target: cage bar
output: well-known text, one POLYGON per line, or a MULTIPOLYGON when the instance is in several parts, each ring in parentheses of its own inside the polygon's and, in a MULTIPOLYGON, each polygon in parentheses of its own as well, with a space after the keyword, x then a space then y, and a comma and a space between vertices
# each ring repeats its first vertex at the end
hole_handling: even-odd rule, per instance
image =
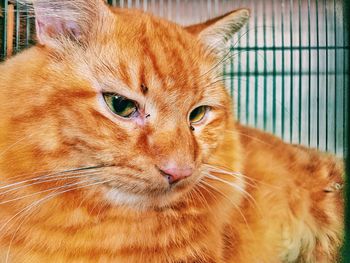
POLYGON ((298 93, 298 121, 298 143, 301 144, 301 135, 302 115, 302 67, 302 62, 303 64, 302 57, 302 14, 301 16, 302 5, 301 0, 299 0, 298 2, 298 6, 299 26, 298 30, 299 42, 299 48, 298 52, 299 58, 299 71, 298 73, 299 77, 298 88, 299 86, 298 93))
POLYGON ((18 53, 20 49, 20 43, 21 39, 20 32, 20 23, 21 25, 20 18, 20 13, 21 11, 19 2, 16 0, 15 11, 16 20, 15 25, 16 23, 15 36, 15 52, 18 53))
POLYGON ((7 41, 6 45, 7 49, 6 52, 6 56, 8 57, 12 56, 13 50, 13 43, 14 25, 14 6, 13 4, 9 4, 8 6, 7 15, 7 32, 6 41, 7 41))
MULTIPOLYGON (((281 72, 282 70, 281 89, 281 133, 282 139, 285 139, 285 56, 282 56, 282 66, 281 72)), ((282 0, 281 3, 281 47, 283 51, 285 48, 285 41, 284 37, 285 37, 284 31, 285 25, 284 27, 285 11, 285 0, 282 0)))
POLYGON ((6 0, 0 0, 1 6, 1 24, 0 24, 2 32, 1 37, 2 38, 1 45, 1 58, 3 59, 6 57, 7 53, 7 29, 8 11, 8 1, 6 0))
POLYGON ((290 123, 290 128, 289 126, 290 134, 290 142, 294 141, 293 140, 293 113, 294 105, 293 107, 294 101, 294 95, 293 97, 294 91, 294 81, 293 77, 294 71, 293 66, 294 68, 293 49, 293 4, 293 0, 290 0, 290 21, 289 19, 290 25, 290 117, 289 115, 290 123))
MULTIPOLYGON (((245 103, 245 117, 246 123, 250 123, 250 84, 249 80, 250 72, 249 68, 250 62, 250 56, 249 52, 245 52, 246 58, 245 79, 245 94, 246 98, 245 103)), ((250 38, 250 34, 246 33, 249 32, 249 27, 250 23, 249 21, 245 27, 244 26, 244 31, 243 31, 246 36, 246 45, 244 46, 249 47, 250 45, 250 41, 249 43, 250 38)))

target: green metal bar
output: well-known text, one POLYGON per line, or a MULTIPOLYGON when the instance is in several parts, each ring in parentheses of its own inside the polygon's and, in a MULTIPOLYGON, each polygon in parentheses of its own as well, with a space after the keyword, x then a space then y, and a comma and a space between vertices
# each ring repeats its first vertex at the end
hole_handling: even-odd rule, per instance
MULTIPOLYGON (((234 95, 233 88, 234 86, 234 82, 233 84, 234 77, 234 73, 233 66, 234 68, 233 59, 231 55, 230 60, 230 67, 229 71, 230 75, 230 94, 233 99, 234 95)), ((226 74, 226 71, 227 73, 225 62, 224 64, 225 68, 224 66, 225 71, 224 74, 226 74)))
MULTIPOLYGON (((336 73, 334 80, 334 128, 334 152, 337 153, 338 151, 337 152, 338 147, 337 146, 337 133, 338 129, 337 120, 337 107, 338 109, 337 92, 338 89, 337 84, 337 80, 338 76, 336 73)), ((337 46, 337 24, 336 19, 337 15, 336 4, 336 0, 333 0, 333 7, 334 15, 333 13, 334 33, 334 45, 337 46)), ((335 55, 334 64, 335 72, 338 72, 337 57, 337 49, 335 49, 335 55)))
POLYGON ((308 73, 308 145, 310 148, 311 138, 311 62, 312 64, 311 55, 311 19, 310 4, 311 6, 310 0, 308 0, 308 24, 308 47, 309 45, 308 52, 308 64, 309 68, 308 73))
POLYGON ((302 69, 302 51, 300 47, 302 46, 302 42, 301 40, 302 36, 301 31, 302 33, 302 27, 301 10, 302 6, 301 4, 301 0, 299 0, 298 4, 299 20, 299 87, 298 110, 298 139, 299 145, 301 142, 301 132, 302 116, 301 111, 302 113, 302 74, 301 74, 303 70, 302 69))
MULTIPOLYGON (((350 79, 346 73, 346 67, 349 67, 350 57, 350 53, 347 49, 344 53, 343 65, 344 69, 344 73, 343 78, 344 78, 343 85, 343 89, 344 97, 343 95, 344 105, 344 123, 343 121, 344 129, 344 145, 348 146, 344 148, 344 156, 346 156, 346 184, 345 191, 346 189, 345 198, 345 243, 344 247, 345 249, 343 254, 344 258, 344 262, 350 259, 350 185, 349 181, 350 171, 350 134, 349 129, 350 119, 350 115, 348 112, 350 104, 350 79), (346 64, 346 58, 349 61, 346 64)), ((348 16, 350 12, 350 1, 344 0, 343 3, 344 7, 343 10, 343 22, 344 26, 343 33, 343 42, 347 45, 349 45, 350 37, 350 20, 348 16)))
MULTIPOLYGON (((349 262, 350 258, 350 186, 349 182, 350 168, 350 160, 349 156, 350 150, 350 133, 345 133, 344 131, 344 136, 346 136, 347 145, 343 148, 348 148, 344 151, 346 158, 346 169, 345 192, 345 209, 344 207, 345 213, 345 217, 344 221, 345 225, 344 230, 345 228, 345 239, 343 247, 343 252, 342 254, 343 258, 342 262, 349 262)), ((343 20, 344 24, 343 35, 343 41, 350 41, 350 25, 349 18, 344 16, 350 14, 350 2, 346 0, 343 0, 343 20)), ((344 96, 343 95, 344 102, 347 102, 350 106, 350 78, 347 78, 347 84, 344 78, 343 88, 344 96), (346 89, 344 88, 349 87, 346 89)), ((343 60, 344 61, 343 65, 346 66, 346 61, 347 59, 349 64, 350 60, 350 52, 347 53, 343 60)), ((347 118, 343 120, 345 120, 344 125, 346 122, 350 123, 350 114, 347 114, 347 118)), ((344 73, 345 71, 345 67, 344 68, 344 73)), ((346 77, 345 73, 344 76, 346 77)))
MULTIPOLYGON (((250 62, 250 56, 249 58, 250 53, 248 52, 246 52, 246 75, 245 73, 246 79, 246 106, 245 104, 246 111, 245 113, 246 123, 249 124, 250 114, 250 85, 249 78, 250 72, 249 68, 250 62)), ((251 34, 246 34, 246 47, 250 46, 249 45, 249 35, 251 34)), ((248 22, 245 28, 247 29, 244 31, 248 30, 249 26, 249 22, 248 22)))
POLYGON ((339 50, 344 49, 349 50, 350 46, 345 44, 341 46, 330 46, 326 47, 326 46, 300 46, 302 47, 296 46, 265 46, 245 47, 237 47, 233 49, 236 51, 243 51, 241 50, 248 51, 298 51, 301 49, 302 51, 307 50, 305 51, 312 50, 327 50, 325 49, 331 50, 335 50, 335 49, 339 50))
MULTIPOLYGON (((294 86, 293 79, 293 62, 294 64, 293 57, 293 49, 291 48, 290 51, 290 57, 291 55, 290 62, 290 73, 291 71, 290 78, 290 142, 292 142, 293 138, 293 102, 294 104, 293 95, 293 84, 294 86)), ((290 0, 290 38, 291 46, 292 48, 293 46, 293 0, 290 0)))
POLYGON ((16 34, 15 41, 15 52, 18 53, 20 49, 20 11, 21 13, 20 3, 16 0, 15 10, 16 14, 16 31, 15 36, 16 34))
POLYGON ((6 0, 2 0, 1 3, 1 7, 3 15, 2 22, 2 41, 1 56, 4 60, 6 58, 7 54, 7 23, 8 5, 8 1, 6 0))
MULTIPOLYGON (((346 66, 348 66, 350 62, 350 54, 349 50, 344 50, 343 67, 343 108, 344 112, 343 119, 343 127, 344 145, 348 145, 344 149, 344 156, 346 156, 346 167, 345 190, 345 228, 344 226, 345 234, 345 239, 343 249, 343 262, 349 262, 350 258, 350 185, 349 181, 350 177, 350 132, 347 132, 350 122, 350 114, 346 110, 350 103, 350 99, 349 92, 346 92, 347 88, 350 88, 350 83, 348 77, 345 72, 346 72, 346 66), (348 87, 346 87, 346 79, 348 82, 348 87)), ((350 23, 349 19, 350 9, 350 2, 347 0, 343 0, 343 43, 349 42, 350 38, 350 23)))
POLYGON ((317 95, 316 99, 317 101, 317 148, 319 148, 320 140, 320 134, 319 130, 320 126, 320 115, 319 111, 320 107, 320 101, 319 76, 320 61, 319 56, 319 19, 318 14, 319 10, 318 5, 318 0, 316 0, 316 11, 315 9, 316 17, 316 29, 317 53, 317 85, 316 83, 317 95))
MULTIPOLYGON (((343 51, 343 95, 343 124, 343 156, 347 156, 348 160, 349 158, 348 154, 350 150, 346 151, 346 146, 345 148, 347 138, 346 136, 347 132, 347 128, 349 127, 346 122, 347 120, 346 96, 347 94, 346 89, 347 91, 346 82, 346 78, 347 74, 346 69, 346 59, 345 59, 347 54, 345 48, 343 51)), ((343 13, 343 46, 345 46, 350 43, 346 43, 347 34, 346 30, 350 30, 348 20, 347 20, 345 15, 345 11, 350 9, 350 4, 348 5, 346 4, 346 0, 343 1, 343 6, 345 7, 343 13), (345 8, 348 7, 348 9, 345 8)), ((349 177, 350 173, 348 173, 349 177)))
MULTIPOLYGON (((325 143, 326 147, 326 151, 330 150, 329 149, 329 141, 328 143, 329 135, 329 112, 328 114, 329 108, 329 99, 328 75, 328 48, 326 48, 326 76, 326 101, 326 117, 325 115, 326 121, 326 135, 325 139, 326 141, 325 143)), ((326 47, 328 47, 328 15, 327 0, 324 0, 325 24, 325 31, 326 43, 326 47)))
MULTIPOLYGON (((349 76, 349 64, 345 62, 347 57, 350 58, 350 54, 349 50, 344 50, 343 69, 343 113, 344 111, 343 118, 343 144, 347 146, 350 142, 348 139, 349 129, 350 121, 348 121, 350 117, 348 110, 347 110, 350 104, 346 104, 350 98, 349 92, 346 86, 346 84, 350 85, 349 76)), ((345 6, 343 16, 343 41, 344 45, 349 45, 350 37, 350 23, 348 15, 349 11, 347 14, 345 10, 350 11, 350 5, 349 1, 344 1, 343 5, 345 6)), ((344 147, 344 156, 347 156, 349 162, 350 158, 349 154, 350 152, 350 147, 344 147)), ((346 175, 350 176, 350 172, 346 175)), ((349 58, 348 62, 350 62, 349 58)), ((350 216, 349 219, 350 221, 350 216)))
MULTIPOLYGON (((241 59, 242 61, 241 52, 238 52, 238 63, 237 78, 238 82, 237 95, 237 117, 240 122, 242 120, 241 115, 241 102, 242 98, 241 89, 242 89, 241 84, 241 76, 242 66, 241 59)), ((238 40, 235 44, 236 46, 237 44, 239 48, 241 45, 241 31, 239 31, 238 36, 238 40)), ((233 66, 232 65, 231 70, 233 70, 233 66)))
MULTIPOLYGON (((281 113, 281 127, 282 139, 285 139, 285 57, 283 52, 282 57, 282 83, 281 102, 282 106, 281 113)), ((284 49, 284 19, 285 13, 284 15, 285 9, 285 1, 283 0, 281 2, 281 31, 282 47, 283 51, 284 49)), ((275 74, 276 77, 276 72, 274 72, 275 74)))
MULTIPOLYGON (((273 133, 276 133, 276 105, 277 101, 276 96, 276 75, 275 77, 276 69, 276 52, 274 49, 273 54, 273 71, 274 75, 273 80, 273 89, 272 98, 273 96, 272 103, 272 108, 273 128, 273 133)), ((273 45, 276 46, 276 40, 275 27, 276 23, 275 22, 275 0, 272 0, 272 24, 273 22, 272 31, 273 45)))
MULTIPOLYGON (((254 124, 256 128, 258 124, 258 96, 259 92, 258 87, 258 82, 259 80, 257 72, 258 72, 258 51, 256 50, 254 50, 254 56, 255 54, 254 61, 255 59, 254 70, 255 79, 254 84, 254 124)), ((255 47, 258 46, 258 39, 257 20, 257 11, 258 7, 257 2, 259 1, 254 1, 254 8, 255 12, 254 19, 254 29, 255 27, 254 34, 254 43, 255 47)))
MULTIPOLYGON (((237 92, 237 115, 238 120, 242 121, 242 84, 241 80, 242 74, 242 65, 241 60, 242 62, 242 57, 241 52, 238 52, 238 62, 237 79, 238 83, 237 92)), ((241 29, 238 33, 238 40, 235 42, 233 47, 241 47, 242 30, 241 29)), ((237 3, 239 7, 241 3, 240 4, 241 0, 237 3)), ((233 70, 233 66, 232 65, 231 70, 233 70)))
MULTIPOLYGON (((272 71, 267 71, 266 73, 262 71, 255 73, 259 76, 263 76, 262 77, 266 74, 268 76, 274 76, 274 74, 277 76, 282 76, 283 74, 282 70, 274 72, 271 70, 272 71)), ((301 72, 301 75, 304 76, 313 75, 317 75, 317 70, 315 71, 310 71, 310 73, 307 71, 301 72)), ((341 72, 336 72, 332 70, 328 70, 328 74, 331 75, 340 75, 343 73, 341 72)), ((284 74, 287 75, 288 75, 292 74, 290 71, 286 71, 285 69, 284 74)), ((321 75, 325 74, 325 71, 320 70, 318 73, 321 75)), ((245 70, 241 72, 242 75, 247 74, 248 74, 245 70)), ((349 69, 345 72, 349 73, 349 69)), ((296 73, 297 72, 293 72, 293 74, 296 73)))
MULTIPOLYGON (((265 77, 264 77, 263 96, 263 127, 265 131, 267 128, 267 79, 265 74, 267 71, 267 53, 265 49, 264 51, 264 73, 265 77)), ((265 47, 266 45, 266 5, 264 0, 263 7, 263 41, 265 47)))
POLYGON ((30 17, 29 8, 26 4, 26 27, 25 42, 26 46, 29 46, 29 40, 31 35, 30 28, 30 17))

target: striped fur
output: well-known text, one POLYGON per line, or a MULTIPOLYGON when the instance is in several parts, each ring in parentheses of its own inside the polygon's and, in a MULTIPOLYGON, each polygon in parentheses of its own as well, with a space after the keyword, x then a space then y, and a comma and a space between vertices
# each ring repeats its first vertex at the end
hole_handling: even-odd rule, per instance
POLYGON ((0 65, 0 262, 7 262, 225 262, 335 262, 342 237, 343 204, 341 192, 343 165, 333 157, 300 147, 286 144, 274 136, 234 123, 231 101, 222 83, 218 65, 219 59, 206 39, 220 24, 219 33, 226 22, 232 27, 229 17, 237 18, 234 12, 224 18, 186 29, 180 26, 135 10, 109 9, 98 0, 76 1, 81 4, 88 3, 85 8, 73 10, 84 17, 83 21, 74 18, 74 28, 81 30, 82 38, 72 38, 72 32, 59 32, 53 27, 44 28, 41 43, 0 65), (104 103, 100 92, 118 93, 136 101, 140 106, 140 118, 133 120, 121 119, 111 113, 104 103), (157 168, 170 160, 180 165, 193 165, 194 174, 170 187, 157 168), (189 111, 200 105, 212 106, 205 121, 191 129, 188 122, 189 111), (98 15, 86 16, 86 9, 93 13, 98 15))

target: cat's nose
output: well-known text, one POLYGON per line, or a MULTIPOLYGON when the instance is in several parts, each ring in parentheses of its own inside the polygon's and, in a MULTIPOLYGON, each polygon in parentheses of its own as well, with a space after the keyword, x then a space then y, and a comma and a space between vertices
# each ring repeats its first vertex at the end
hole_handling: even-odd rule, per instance
POLYGON ((162 175, 168 180, 169 184, 171 184, 175 183, 192 175, 193 171, 193 169, 189 167, 177 168, 179 167, 172 167, 168 168, 161 168, 159 169, 162 175))

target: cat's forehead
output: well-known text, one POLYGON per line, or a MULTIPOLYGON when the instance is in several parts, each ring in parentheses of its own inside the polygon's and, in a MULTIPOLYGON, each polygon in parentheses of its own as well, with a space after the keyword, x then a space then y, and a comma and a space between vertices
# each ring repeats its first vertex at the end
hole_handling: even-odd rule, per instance
POLYGON ((133 11, 124 12, 116 11, 117 21, 113 32, 105 44, 105 48, 100 49, 99 57, 96 57, 94 75, 98 76, 101 81, 107 80, 106 73, 111 81, 115 77, 114 86, 116 92, 120 89, 129 89, 137 93, 141 93, 145 96, 151 96, 156 93, 161 96, 167 95, 175 101, 185 93, 191 96, 202 96, 201 87, 212 80, 212 74, 207 74, 214 62, 213 59, 206 55, 205 50, 197 40, 180 26, 144 13, 133 11))
POLYGON ((117 18, 116 33, 113 39, 116 46, 116 56, 114 59, 119 62, 123 60, 140 67, 140 73, 141 77, 151 71, 162 79, 180 80, 180 77, 184 80, 189 77, 200 73, 201 69, 206 67, 214 61, 208 57, 205 49, 194 36, 185 31, 181 26, 145 13, 141 13, 137 17, 137 13, 130 17, 128 13, 117 18))

